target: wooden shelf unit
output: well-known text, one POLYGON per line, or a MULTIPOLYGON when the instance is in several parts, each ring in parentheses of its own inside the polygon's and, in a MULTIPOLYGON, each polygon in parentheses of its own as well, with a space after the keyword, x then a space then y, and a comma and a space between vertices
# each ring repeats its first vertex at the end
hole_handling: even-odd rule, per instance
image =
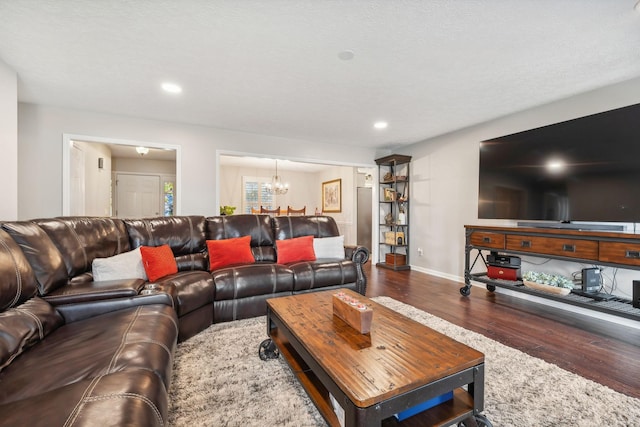
POLYGON ((394 270, 410 270, 409 247, 409 196, 410 166, 411 156, 393 154, 376 160, 379 170, 379 219, 379 258, 377 266, 394 270), (395 238, 393 243, 386 241, 386 233, 392 233, 394 237, 397 233, 401 233, 402 239, 399 243, 395 238), (392 220, 389 222, 385 221, 388 216, 392 220), (399 220, 404 214, 404 221, 399 220))
POLYGON ((488 278, 486 272, 476 273, 471 272, 477 261, 481 259, 486 263, 482 251, 491 251, 504 254, 524 255, 635 270, 640 270, 640 235, 620 232, 592 231, 569 229, 553 229, 526 227, 504 227, 465 225, 465 286, 459 290, 464 296, 469 294, 472 280, 487 284, 487 290, 493 291, 496 287, 500 287, 614 315, 636 320, 640 320, 640 309, 633 307, 631 302, 619 297, 609 301, 597 301, 592 298, 571 293, 565 296, 552 294, 525 287, 521 281, 512 281, 488 278), (471 259, 473 250, 477 252, 473 263, 471 259))

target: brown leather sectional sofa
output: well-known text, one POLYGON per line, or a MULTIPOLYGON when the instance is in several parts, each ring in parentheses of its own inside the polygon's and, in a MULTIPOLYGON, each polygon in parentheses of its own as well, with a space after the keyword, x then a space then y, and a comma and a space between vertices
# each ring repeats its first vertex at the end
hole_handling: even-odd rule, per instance
POLYGON ((213 217, 189 216, 128 220, 108 218, 67 217, 3 223, 0 232, 0 426, 113 425, 164 425, 166 418, 174 350, 178 341, 187 339, 212 324, 266 314, 266 299, 283 295, 338 288, 348 288, 364 294, 367 282, 361 266, 368 260, 368 249, 361 247, 345 247, 345 258, 277 264, 276 241, 309 235, 319 238, 339 236, 339 230, 333 218, 324 216, 288 217, 271 217, 267 215, 235 215, 213 217), (140 278, 93 281, 92 260, 126 253, 140 246, 159 246, 170 245, 179 271, 151 284, 140 278), (251 249, 256 263, 229 266, 210 272, 206 241, 247 236, 251 236, 251 249))

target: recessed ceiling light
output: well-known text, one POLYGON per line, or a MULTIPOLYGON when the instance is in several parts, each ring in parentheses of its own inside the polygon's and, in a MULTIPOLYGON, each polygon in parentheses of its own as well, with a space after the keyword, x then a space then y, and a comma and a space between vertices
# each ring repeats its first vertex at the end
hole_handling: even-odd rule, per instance
POLYGON ((558 173, 563 171, 566 167, 566 163, 563 161, 559 159, 553 159, 549 161, 548 161, 546 166, 549 172, 554 173, 558 173))
POLYGON ((345 50, 338 53, 338 55, 339 59, 347 61, 353 59, 355 55, 353 51, 351 50, 345 50))
POLYGON ((162 84, 162 89, 167 92, 176 94, 182 92, 182 88, 178 85, 174 83, 166 82, 162 84))
POLYGON ((384 121, 379 121, 374 123, 374 128, 379 129, 384 129, 388 127, 388 123, 384 121))

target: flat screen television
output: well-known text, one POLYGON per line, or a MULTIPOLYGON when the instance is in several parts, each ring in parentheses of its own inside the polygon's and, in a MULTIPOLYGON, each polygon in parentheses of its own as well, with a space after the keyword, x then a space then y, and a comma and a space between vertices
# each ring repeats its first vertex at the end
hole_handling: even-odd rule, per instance
POLYGON ((480 142, 478 216, 482 219, 503 219, 541 221, 568 223, 573 221, 588 222, 620 222, 635 223, 640 222, 640 104, 625 107, 480 142))

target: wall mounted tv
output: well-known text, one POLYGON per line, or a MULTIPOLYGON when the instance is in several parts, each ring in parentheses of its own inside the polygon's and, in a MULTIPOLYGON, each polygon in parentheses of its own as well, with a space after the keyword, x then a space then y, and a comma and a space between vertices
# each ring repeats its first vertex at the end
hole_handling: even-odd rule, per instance
POLYGON ((564 223, 573 221, 594 222, 640 222, 640 104, 634 105, 484 141, 480 143, 479 169, 479 194, 478 214, 481 219, 542 220, 564 223))

